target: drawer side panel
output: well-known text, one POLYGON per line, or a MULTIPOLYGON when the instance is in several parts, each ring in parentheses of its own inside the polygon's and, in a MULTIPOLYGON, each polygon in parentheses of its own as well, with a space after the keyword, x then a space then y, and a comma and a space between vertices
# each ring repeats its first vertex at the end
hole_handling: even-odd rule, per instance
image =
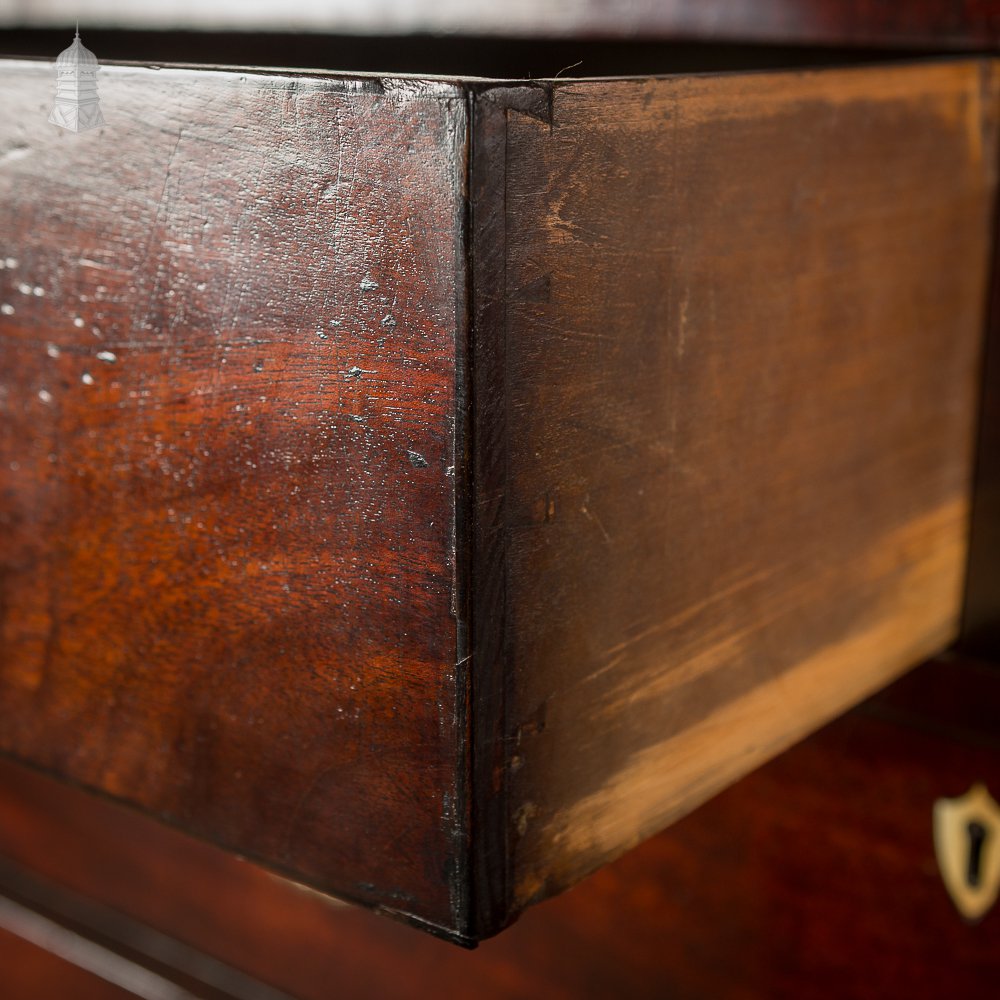
POLYGON ((970 61, 891 68, 553 85, 550 117, 509 112, 506 137, 506 358, 503 371, 508 449, 506 478, 508 819, 515 909, 564 888, 955 638, 961 602, 995 169, 996 78, 991 64, 970 61))

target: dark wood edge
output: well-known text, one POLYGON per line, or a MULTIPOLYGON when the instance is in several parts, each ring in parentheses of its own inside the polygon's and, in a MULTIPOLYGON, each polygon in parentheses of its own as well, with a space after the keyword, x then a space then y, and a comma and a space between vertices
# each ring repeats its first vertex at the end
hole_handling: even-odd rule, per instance
MULTIPOLYGON (((454 492, 452 611, 456 627, 454 682, 456 722, 454 755, 457 779, 455 783, 453 800, 445 799, 444 810, 452 830, 452 849, 447 867, 453 929, 445 938, 466 947, 474 947, 475 941, 469 938, 470 856, 469 842, 471 827, 471 765, 470 732, 471 723, 469 629, 472 586, 469 552, 468 499, 471 484, 470 449, 471 444, 469 411, 471 390, 470 377, 469 336, 470 273, 468 192, 471 122, 466 90, 461 89, 462 131, 458 197, 454 206, 457 238, 455 249, 455 399, 452 468, 454 492)), ((431 925, 424 929, 439 935, 439 929, 431 925)))
MULTIPOLYGON (((969 552, 959 648, 972 655, 988 660, 1000 660, 1000 200, 995 197, 991 214, 992 240, 990 282, 985 316, 980 409, 970 523, 969 552)), ((984 76, 994 71, 988 62, 983 69, 984 76)), ((991 145, 997 151, 1000 143, 994 134, 991 145)))
POLYGON ((509 868, 507 777, 511 752, 505 719, 505 686, 508 675, 507 528, 506 512, 508 424, 506 378, 507 301, 506 278, 507 213, 506 208, 507 122, 509 113, 525 113, 551 124, 551 88, 527 83, 520 86, 469 86, 471 148, 469 186, 470 277, 471 451, 469 494, 471 571, 475 584, 471 598, 471 661, 470 686, 473 709, 471 777, 472 882, 474 889, 469 918, 470 936, 478 940, 497 933, 512 921, 512 887, 509 868))
MULTIPOLYGON (((173 815, 150 811, 127 799, 119 798, 100 788, 85 784, 63 774, 5 751, 0 751, 0 758, 42 778, 77 790, 127 812, 152 820, 180 834, 239 857, 243 860, 281 879, 303 885, 319 894, 387 916, 441 939, 467 947, 474 947, 479 938, 468 932, 469 923, 456 919, 455 926, 444 926, 414 914, 346 889, 329 887, 320 882, 304 880, 301 872, 250 852, 239 850, 220 839, 200 832, 192 832, 173 815)), ((468 867, 460 863, 457 871, 464 876, 468 867)))

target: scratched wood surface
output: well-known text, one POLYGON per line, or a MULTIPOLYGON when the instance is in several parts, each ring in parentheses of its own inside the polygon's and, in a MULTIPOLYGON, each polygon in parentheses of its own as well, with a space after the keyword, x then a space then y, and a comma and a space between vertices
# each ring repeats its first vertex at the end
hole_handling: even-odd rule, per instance
MULTIPOLYGON (((563 889, 956 637, 961 602, 996 153, 997 82, 988 61, 747 76, 564 83, 502 112, 500 134, 473 155, 506 165, 503 214, 505 308, 494 316, 505 348, 490 353, 491 329, 479 330, 478 354, 502 384, 503 405, 483 412, 482 437, 500 420, 507 448, 483 497, 483 528, 505 569, 493 592, 503 624, 506 838, 492 848, 510 864, 506 888, 513 910, 563 889)), ((487 94, 476 115, 490 118, 487 94)))
POLYGON ((49 63, 0 63, 0 473, 0 749, 335 892, 455 930, 460 921, 461 765, 455 600, 456 342, 463 281, 460 230, 466 113, 461 92, 447 84, 104 66, 99 87, 107 128, 73 136, 46 123, 54 77, 49 63))
POLYGON ((318 887, 467 939, 495 932, 528 904, 563 889, 955 637, 963 579, 995 165, 996 80, 991 62, 974 60, 894 68, 718 77, 503 85, 110 66, 101 75, 106 130, 72 137, 46 124, 52 67, 27 61, 0 63, 0 459, 0 751, 119 800, 318 887), (467 322, 472 324, 471 397, 465 388, 467 322))
MULTIPOLYGON (((930 818, 935 798, 963 794, 976 780, 1000 784, 1000 674, 972 663, 940 662, 920 667, 882 695, 831 725, 565 894, 526 913, 519 923, 470 954, 354 907, 335 904, 189 837, 4 761, 0 764, 0 892, 13 891, 12 862, 51 889, 50 905, 85 895, 138 922, 130 928, 118 917, 124 943, 150 949, 146 925, 188 946, 171 951, 188 976, 207 970, 200 951, 302 1000, 435 996, 500 998, 687 998, 691 1000, 942 997, 994 1000, 1000 964, 1000 909, 973 926, 961 919, 945 891, 934 857, 930 818)), ((5 1000, 75 997, 77 993, 39 990, 47 970, 40 960, 19 976, 20 960, 1 945, 5 1000)))

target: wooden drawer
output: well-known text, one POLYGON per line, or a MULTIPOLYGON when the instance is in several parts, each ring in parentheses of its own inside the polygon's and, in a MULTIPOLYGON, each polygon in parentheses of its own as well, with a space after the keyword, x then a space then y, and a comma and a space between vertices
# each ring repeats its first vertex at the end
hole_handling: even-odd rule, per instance
MULTIPOLYGON (((570 1000, 605 997, 776 1000, 950 996, 994 1000, 1000 963, 1000 912, 992 911, 980 922, 963 921, 945 890, 934 853, 931 818, 937 797, 963 794, 977 780, 1000 788, 1000 672, 953 660, 923 666, 562 896, 533 909, 508 931, 469 954, 355 907, 338 904, 142 817, 0 760, 0 851, 8 861, 0 862, 0 898, 36 908, 71 933, 52 940, 57 949, 86 922, 96 943, 165 978, 173 968, 191 994, 258 1000, 327 1000, 332 992, 353 998, 420 1000, 432 995, 513 1000, 548 997, 570 1000), (252 989, 247 976, 273 987, 252 989)), ((38 989, 39 975, 15 975, 25 962, 3 951, 5 1000, 31 1000, 80 993, 38 989)), ((124 972, 119 961, 103 974, 120 982, 124 972)), ((36 926, 8 921, 17 932, 31 935, 36 926)))
POLYGON ((528 904, 563 889, 956 637, 961 604, 996 160, 997 77, 989 59, 820 72, 525 83, 109 66, 100 75, 106 129, 76 137, 47 125, 52 66, 28 61, 0 62, 0 559, 0 748, 10 756, 124 802, 310 884, 467 942, 497 931, 528 904))

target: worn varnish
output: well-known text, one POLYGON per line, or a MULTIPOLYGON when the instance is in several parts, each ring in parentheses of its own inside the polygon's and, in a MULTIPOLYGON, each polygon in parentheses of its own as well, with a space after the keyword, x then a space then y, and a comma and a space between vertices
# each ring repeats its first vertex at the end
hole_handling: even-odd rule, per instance
POLYGON ((495 932, 527 905, 568 886, 956 637, 964 574, 995 170, 996 76, 989 60, 898 67, 717 77, 501 84, 113 66, 101 71, 105 131, 69 137, 45 123, 53 82, 49 64, 0 64, 0 404, 0 751, 333 894, 381 908, 466 943, 495 932))
POLYGON ((506 782, 508 886, 515 908, 559 890, 662 826, 956 636, 961 604, 995 165, 996 81, 988 64, 970 63, 858 71, 566 84, 551 88, 548 108, 508 110, 502 150, 482 153, 505 166, 503 357, 493 366, 502 386, 506 451, 493 495, 503 495, 506 782))
MULTIPOLYGON (((971 926, 958 916, 942 884, 934 856, 930 819, 935 798, 963 793, 974 780, 1000 783, 1000 676, 972 663, 941 662, 920 668, 880 697, 839 720, 562 896, 530 911, 509 931, 469 954, 353 907, 331 903, 218 850, 12 765, 0 762, 0 852, 53 889, 54 905, 86 894, 116 913, 120 939, 150 949, 149 926, 187 946, 172 949, 180 971, 189 977, 207 968, 190 946, 302 1000, 327 1000, 332 990, 349 997, 383 997, 588 998, 789 998, 962 997, 993 1000, 1000 966, 1000 911, 971 926)), ((39 971, 18 991, 20 961, 0 941, 6 998, 38 1000, 39 971)), ((11 865, 0 861, 0 892, 10 892, 11 865)), ((229 979, 231 994, 255 999, 259 996, 229 979)))
POLYGON ((0 744, 4 751, 343 894, 454 929, 461 921, 462 762, 455 598, 456 362, 463 277, 460 192, 464 182, 465 102, 451 84, 104 67, 99 88, 108 128, 73 137, 45 123, 54 77, 48 64, 6 63, 0 75, 6 98, 0 113, 0 405, 0 744))

